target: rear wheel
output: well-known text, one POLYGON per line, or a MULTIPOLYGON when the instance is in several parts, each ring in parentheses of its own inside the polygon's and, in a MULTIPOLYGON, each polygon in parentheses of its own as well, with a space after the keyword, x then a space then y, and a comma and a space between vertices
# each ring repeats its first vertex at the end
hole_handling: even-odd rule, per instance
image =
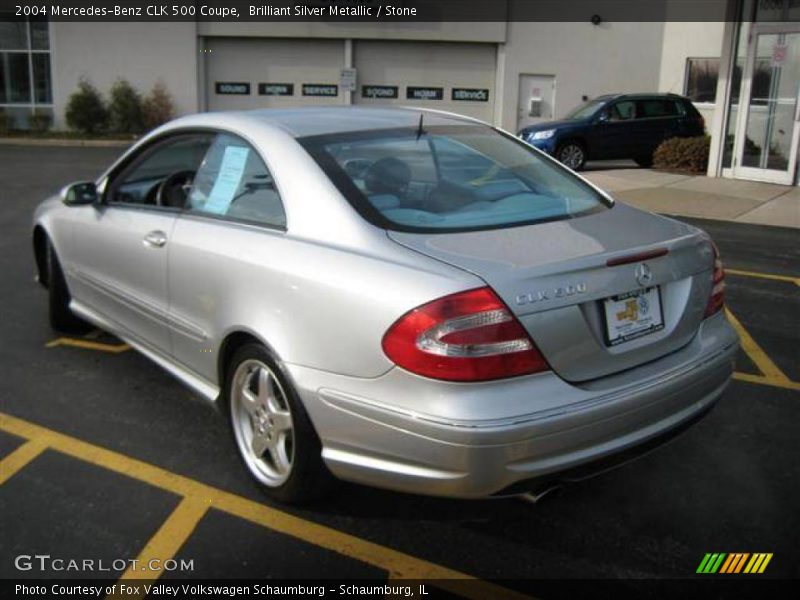
POLYGON ((88 331, 91 327, 88 323, 77 317, 69 308, 71 297, 69 293, 61 266, 52 244, 47 240, 46 245, 46 260, 49 301, 49 319, 52 328, 59 331, 71 333, 82 333, 88 331))
POLYGON ((261 344, 251 343, 243 346, 236 351, 227 370, 226 385, 229 418, 235 443, 240 456, 251 475, 263 488, 269 496, 282 502, 300 504, 316 499, 328 491, 333 479, 321 459, 321 443, 303 406, 279 364, 261 344))
POLYGON ((556 153, 556 158, 563 164, 573 170, 579 170, 584 166, 586 159, 586 155, 584 147, 578 142, 572 141, 568 141, 559 146, 556 153))

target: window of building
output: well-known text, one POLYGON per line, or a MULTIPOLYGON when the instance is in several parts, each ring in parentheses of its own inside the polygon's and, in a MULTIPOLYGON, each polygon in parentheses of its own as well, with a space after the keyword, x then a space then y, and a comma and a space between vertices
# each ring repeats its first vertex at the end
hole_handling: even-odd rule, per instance
POLYGON ((18 19, 7 13, 0 13, 0 109, 11 118, 11 128, 27 128, 28 118, 34 114, 52 115, 52 87, 49 30, 49 23, 42 18, 18 19))
POLYGON ((694 102, 701 103, 715 103, 717 82, 719 76, 720 58, 688 58, 687 61, 684 91, 684 95, 694 102))

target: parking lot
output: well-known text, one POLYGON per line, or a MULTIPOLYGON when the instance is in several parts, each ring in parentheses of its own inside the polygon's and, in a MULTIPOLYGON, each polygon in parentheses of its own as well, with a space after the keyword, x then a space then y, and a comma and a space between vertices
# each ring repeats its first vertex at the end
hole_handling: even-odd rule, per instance
MULTIPOLYGON (((192 570, 165 572, 163 578, 281 578, 428 579, 455 594, 479 598, 540 592, 529 580, 646 579, 703 578, 695 572, 706 553, 773 553, 761 579, 800 577, 798 425, 800 421, 800 319, 800 252, 797 230, 707 221, 692 221, 712 233, 728 269, 728 308, 743 342, 735 379, 712 414, 666 447, 611 472, 562 489, 534 505, 517 500, 457 501, 411 496, 343 484, 331 499, 305 509, 292 509, 268 503, 239 464, 224 419, 159 368, 117 340, 97 332, 81 338, 61 337, 46 324, 46 293, 34 282, 29 223, 34 205, 67 181, 92 178, 122 149, 0 146, 3 187, 0 197, 0 288, 3 300, 0 309, 0 578, 87 577, 79 572, 17 570, 15 556, 45 554, 66 559, 174 559, 194 562, 192 570), (478 578, 466 587, 458 578, 478 578)), ((154 576, 123 567, 99 575, 110 579, 154 576)))

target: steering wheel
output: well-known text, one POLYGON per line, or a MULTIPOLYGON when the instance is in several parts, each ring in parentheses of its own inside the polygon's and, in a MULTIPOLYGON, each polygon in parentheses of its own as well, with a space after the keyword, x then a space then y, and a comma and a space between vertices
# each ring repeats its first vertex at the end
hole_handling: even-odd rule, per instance
POLYGON ((157 189, 156 196, 156 206, 162 206, 180 208, 184 208, 187 200, 189 188, 195 175, 195 171, 191 170, 181 170, 171 174, 160 183, 157 189))

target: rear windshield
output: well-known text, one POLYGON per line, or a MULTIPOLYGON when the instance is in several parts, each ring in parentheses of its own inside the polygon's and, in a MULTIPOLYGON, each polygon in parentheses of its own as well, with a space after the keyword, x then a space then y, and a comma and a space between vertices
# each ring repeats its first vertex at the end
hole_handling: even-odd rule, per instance
POLYGON ((607 201, 593 189, 559 165, 516 139, 481 125, 425 127, 413 128, 335 134, 302 138, 298 140, 314 158, 343 194, 366 219, 383 228, 402 231, 445 232, 490 229, 572 218, 607 209, 607 201))

